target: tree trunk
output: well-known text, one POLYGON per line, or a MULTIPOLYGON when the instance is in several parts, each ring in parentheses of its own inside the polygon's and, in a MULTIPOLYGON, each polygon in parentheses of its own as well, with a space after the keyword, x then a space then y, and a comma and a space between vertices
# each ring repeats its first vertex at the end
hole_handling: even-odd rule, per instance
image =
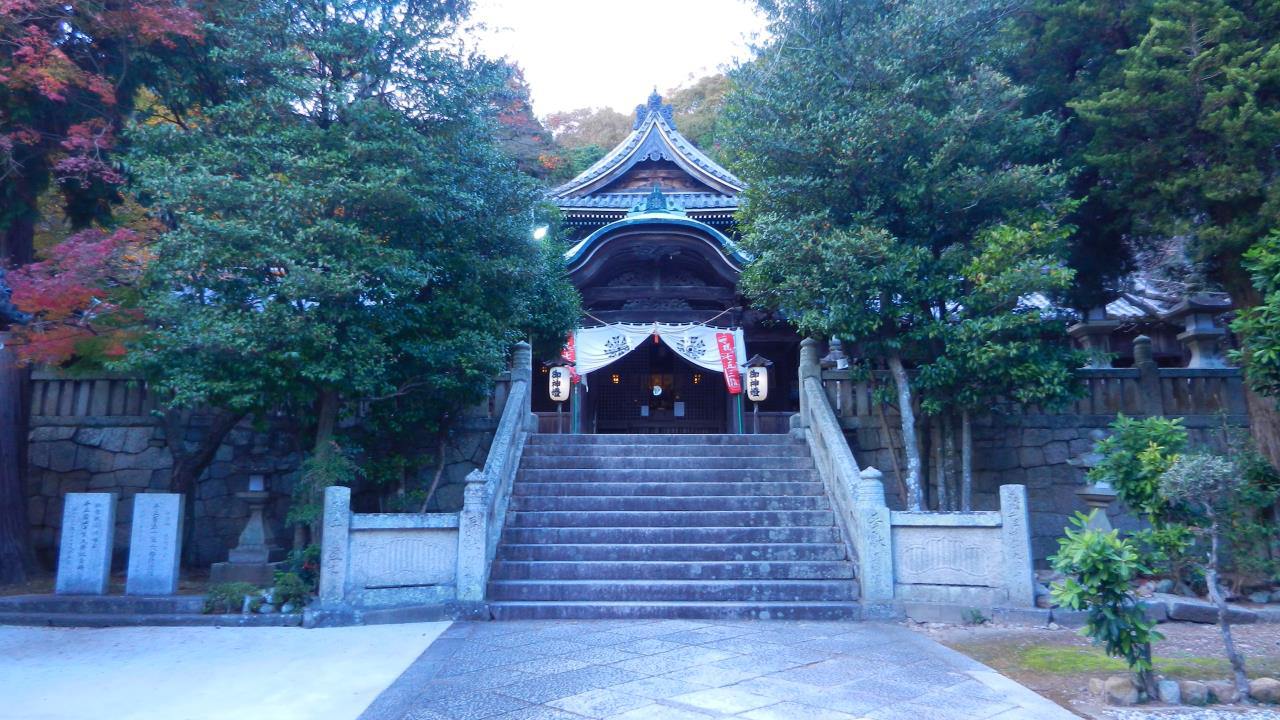
POLYGON ((945 511, 949 499, 947 491, 947 465, 946 461, 947 445, 945 437, 946 433, 946 425, 941 417, 927 419, 931 449, 927 455, 933 459, 931 463, 935 466, 931 474, 934 478, 935 496, 934 501, 936 510, 940 512, 945 511))
MULTIPOLYGON (((24 582, 35 564, 30 544, 26 480, 27 474, 27 450, 30 379, 29 371, 18 366, 15 353, 0 347, 0 584, 24 582)), ((37 197, 23 173, 19 172, 8 179, 11 185, 8 194, 22 210, 12 213, 0 236, 0 266, 17 267, 31 263, 34 258, 34 223, 37 216, 37 197)), ((6 320, 0 320, 0 346, 7 340, 6 320)))
POLYGON ((196 564, 195 530, 196 516, 195 512, 197 483, 214 458, 226 436, 248 413, 223 410, 216 410, 208 431, 193 450, 187 450, 186 437, 192 410, 175 408, 165 411, 164 420, 166 444, 173 459, 169 480, 169 491, 184 495, 183 557, 186 564, 191 567, 196 564))
POLYGON ((922 507, 921 478, 921 459, 915 430, 916 424, 909 381, 905 368, 898 353, 893 351, 887 359, 890 370, 896 385, 902 432, 902 438, 907 466, 907 471, 904 479, 909 495, 905 500, 908 510, 919 511, 922 507))
MULTIPOLYGON (((333 438, 335 433, 340 399, 336 389, 327 388, 320 390, 317 402, 317 422, 312 453, 313 458, 323 461, 330 457, 333 449, 333 438)), ((321 542, 322 519, 311 523, 308 528, 309 542, 316 543, 321 542)), ((322 504, 324 498, 320 497, 311 499, 322 504)))
POLYGON ((1233 671, 1235 685, 1242 699, 1249 698, 1249 689, 1244 660, 1235 647, 1228 618, 1228 606, 1219 586, 1218 566, 1219 550, 1219 533, 1216 518, 1211 508, 1209 514, 1211 543, 1205 577, 1210 597, 1218 609, 1218 623, 1223 639, 1225 651, 1233 671))
POLYGON ((1280 469, 1280 412, 1277 408, 1277 398, 1260 395, 1249 389, 1246 383, 1245 395, 1249 419, 1249 432, 1254 439, 1257 450, 1267 459, 1274 468, 1280 469))
POLYGON ((973 445, 972 440, 971 417, 968 409, 961 412, 961 488, 960 492, 961 510, 967 512, 972 510, 973 464, 973 445))
POLYGON ((11 349, 2 347, 8 335, 0 330, 0 585, 23 583, 34 568, 34 557, 30 546, 27 492, 26 488, 29 378, 29 371, 18 366, 16 355, 11 349))

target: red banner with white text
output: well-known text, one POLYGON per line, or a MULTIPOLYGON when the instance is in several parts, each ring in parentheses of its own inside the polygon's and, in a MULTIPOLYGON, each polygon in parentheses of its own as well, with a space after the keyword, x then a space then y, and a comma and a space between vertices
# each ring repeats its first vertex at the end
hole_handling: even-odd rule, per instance
POLYGON ((716 341, 728 391, 732 395, 740 394, 742 390, 741 378, 737 363, 737 356, 734 335, 730 333, 716 333, 716 341))
POLYGON ((576 363, 576 352, 574 335, 571 331, 567 337, 566 344, 563 346, 561 354, 562 359, 570 363, 569 370, 572 384, 580 383, 580 377, 573 364, 576 363))

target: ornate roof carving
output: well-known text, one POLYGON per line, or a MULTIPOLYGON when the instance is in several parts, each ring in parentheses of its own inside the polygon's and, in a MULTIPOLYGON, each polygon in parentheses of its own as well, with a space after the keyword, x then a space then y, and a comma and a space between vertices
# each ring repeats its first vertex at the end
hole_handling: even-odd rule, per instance
MULTIPOLYGON (((572 180, 549 192, 550 199, 564 208, 599 207, 629 208, 645 196, 639 193, 596 193, 624 174, 638 163, 644 161, 667 161, 676 165, 707 190, 703 193, 670 193, 672 197, 683 195, 698 196, 703 195, 714 196, 717 200, 693 198, 702 207, 738 207, 737 195, 744 189, 743 182, 700 151, 676 130, 670 105, 664 105, 655 91, 644 105, 636 106, 637 117, 632 133, 599 161, 572 180), (607 200, 594 200, 602 196, 610 196, 607 200)), ((687 209, 694 206, 677 201, 676 204, 687 209)))

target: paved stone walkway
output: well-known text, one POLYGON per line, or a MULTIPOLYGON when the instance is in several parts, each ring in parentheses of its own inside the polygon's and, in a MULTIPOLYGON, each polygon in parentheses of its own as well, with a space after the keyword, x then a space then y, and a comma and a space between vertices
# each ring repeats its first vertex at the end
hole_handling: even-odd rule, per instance
POLYGON ((898 625, 863 622, 609 620, 605 621, 527 621, 454 624, 365 711, 360 720, 580 720, 585 717, 618 720, 703 720, 729 717, 756 720, 984 720, 1067 720, 1076 716, 979 663, 898 625))

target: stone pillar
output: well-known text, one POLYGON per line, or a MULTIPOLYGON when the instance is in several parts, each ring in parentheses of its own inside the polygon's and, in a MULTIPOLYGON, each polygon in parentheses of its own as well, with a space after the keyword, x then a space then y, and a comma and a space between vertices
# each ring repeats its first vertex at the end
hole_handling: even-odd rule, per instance
POLYGON ((1148 415, 1163 415, 1163 401, 1158 368, 1154 360, 1150 337, 1143 335, 1139 335, 1133 340, 1134 365, 1140 374, 1139 380, 1140 398, 1144 413, 1148 415))
POLYGON ((467 476, 464 492, 464 505, 459 517, 457 560, 456 596, 459 601, 478 602, 484 600, 487 556, 487 529, 486 475, 479 469, 473 471, 467 476))
POLYGON ((818 357, 818 348, 819 344, 814 338, 805 338, 801 344, 799 364, 799 380, 800 384, 799 393, 800 408, 799 417, 799 428, 806 428, 810 427, 811 417, 805 385, 806 379, 812 377, 821 380, 821 370, 818 357))
POLYGON ((115 493, 67 493, 64 497, 64 509, 55 590, 56 594, 79 594, 102 595, 107 592, 111 567, 117 498, 115 493))
POLYGON ((319 597, 322 605, 331 607, 345 605, 349 572, 350 551, 349 540, 351 521, 350 498, 350 488, 343 486, 331 486, 325 489, 324 500, 319 597))
POLYGON ((861 471, 854 495, 858 538, 855 545, 858 553, 860 586, 862 598, 869 602, 891 602, 895 593, 890 511, 885 502, 882 472, 873 467, 869 467, 861 471))
POLYGON ((184 517, 183 509, 184 495, 169 493, 140 493, 134 496, 134 504, 126 585, 126 595, 171 595, 177 592, 184 517))
POLYGON ((1068 334, 1079 343, 1088 355, 1088 361, 1084 367, 1098 369, 1111 367, 1111 335, 1121 324, 1117 321, 1101 319, 1091 319, 1068 327, 1068 334))
POLYGON ((1029 521, 1025 485, 1001 485, 1000 489, 1001 539, 1003 555, 1004 579, 1011 605, 1017 607, 1034 607, 1034 572, 1030 538, 1029 521))

